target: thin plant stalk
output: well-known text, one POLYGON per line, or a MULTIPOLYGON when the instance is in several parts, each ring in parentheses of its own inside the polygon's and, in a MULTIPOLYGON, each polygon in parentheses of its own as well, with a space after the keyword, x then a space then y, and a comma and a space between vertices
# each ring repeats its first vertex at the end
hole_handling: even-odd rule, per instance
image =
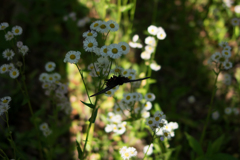
POLYGON ((219 71, 217 72, 214 71, 216 75, 214 83, 214 88, 212 92, 210 104, 208 111, 208 113, 205 123, 203 130, 201 135, 200 144, 202 144, 205 137, 206 130, 210 119, 210 117, 212 110, 213 102, 217 88, 216 84, 217 82, 218 77, 221 70, 219 68, 219 71))

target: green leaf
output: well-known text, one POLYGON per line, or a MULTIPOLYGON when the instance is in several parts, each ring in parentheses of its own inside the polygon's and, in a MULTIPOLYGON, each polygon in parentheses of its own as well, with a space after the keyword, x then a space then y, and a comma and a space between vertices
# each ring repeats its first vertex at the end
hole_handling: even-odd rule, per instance
POLYGON ((95 123, 96 117, 97 117, 98 107, 95 111, 94 109, 94 112, 90 119, 88 120, 92 123, 95 123))
POLYGON ((152 78, 148 79, 147 78, 147 82, 150 84, 156 83, 156 79, 150 79, 152 78))
POLYGON ((22 106, 28 103, 29 99, 28 98, 24 98, 22 104, 21 103, 22 106))
POLYGON ((216 153, 220 151, 220 148, 224 139, 224 135, 222 135, 222 136, 218 138, 218 139, 214 141, 211 147, 211 149, 212 153, 216 153))
POLYGON ((120 10, 121 12, 125 12, 129 10, 134 6, 133 3, 130 3, 130 4, 123 6, 121 6, 120 10))
POLYGON ((78 157, 80 160, 83 156, 83 152, 77 140, 76 141, 77 149, 78 153, 78 157))
POLYGON ((94 109, 96 107, 94 105, 90 103, 86 103, 82 101, 81 100, 82 103, 91 108, 94 109))
POLYGON ((188 140, 190 146, 199 156, 203 155, 203 151, 198 141, 190 135, 185 132, 186 137, 188 140))

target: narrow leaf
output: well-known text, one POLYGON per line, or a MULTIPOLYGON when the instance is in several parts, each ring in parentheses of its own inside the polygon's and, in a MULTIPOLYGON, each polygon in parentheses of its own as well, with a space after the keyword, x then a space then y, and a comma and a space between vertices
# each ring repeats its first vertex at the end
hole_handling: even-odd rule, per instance
POLYGON ((133 7, 133 3, 130 3, 130 4, 123 6, 121 6, 120 10, 122 11, 120 12, 125 12, 129 10, 133 7))
POLYGON ((222 135, 222 136, 218 138, 218 139, 214 141, 211 148, 212 152, 212 153, 216 153, 220 152, 220 148, 224 139, 224 135, 222 135))
POLYGON ((77 140, 76 141, 77 149, 78 153, 78 157, 80 160, 83 155, 83 152, 77 140))
POLYGON ((190 146, 199 156, 202 155, 203 155, 203 151, 198 141, 190 135, 185 132, 185 134, 190 146))
POLYGON ((91 108, 94 109, 96 107, 94 105, 90 103, 86 103, 82 101, 81 100, 82 103, 91 108))

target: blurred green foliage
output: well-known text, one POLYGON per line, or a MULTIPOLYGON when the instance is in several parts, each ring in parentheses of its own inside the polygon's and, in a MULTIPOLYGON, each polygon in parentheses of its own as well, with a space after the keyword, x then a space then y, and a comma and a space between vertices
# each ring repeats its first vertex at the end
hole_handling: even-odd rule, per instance
MULTIPOLYGON (((151 111, 152 115, 157 110, 162 110, 167 116, 167 121, 175 121, 179 123, 179 128, 175 133, 175 137, 168 142, 163 142, 169 147, 164 159, 178 160, 185 159, 232 159, 240 157, 239 143, 240 137, 239 118, 235 115, 226 115, 223 110, 227 107, 239 107, 240 84, 239 69, 240 58, 238 53, 239 39, 239 28, 231 26, 231 19, 240 15, 235 13, 232 8, 226 7, 222 0, 206 0, 202 1, 190 0, 176 0, 172 1, 156 0, 143 1, 129 0, 116 1, 104 0, 97 1, 91 0, 78 1, 74 0, 63 1, 53 0, 49 1, 43 0, 28 1, 24 0, 12 1, 4 0, 1 4, 0 22, 8 22, 10 26, 19 25, 23 27, 23 33, 19 39, 31 49, 26 58, 27 67, 26 71, 27 75, 26 80, 38 124, 44 121, 48 121, 53 131, 49 138, 41 137, 46 159, 77 159, 74 153, 76 140, 82 140, 86 137, 85 133, 87 129, 85 122, 90 118, 89 110, 77 101, 74 105, 80 116, 75 119, 66 116, 62 113, 56 114, 44 92, 38 79, 39 74, 43 72, 45 63, 53 60, 57 65, 57 70, 67 82, 68 73, 66 64, 62 62, 68 50, 77 50, 81 52, 81 64, 84 69, 93 60, 83 49, 82 41, 83 41, 82 33, 89 30, 90 21, 83 27, 77 27, 77 21, 89 15, 92 21, 99 19, 105 20, 112 19, 120 23, 120 30, 116 33, 110 34, 106 44, 122 41, 129 42, 134 34, 138 34, 142 42, 148 34, 147 29, 151 24, 163 27, 167 34, 167 38, 159 42, 156 50, 155 61, 161 65, 161 71, 152 71, 151 78, 156 80, 148 90, 156 95, 154 107, 151 111), (218 120, 209 122, 206 138, 202 146, 198 144, 207 113, 213 87, 214 75, 207 61, 214 52, 219 51, 218 42, 227 41, 232 48, 233 69, 228 72, 234 77, 231 87, 220 83, 214 104, 214 110, 221 112, 218 120), (69 18, 65 22, 62 18, 72 12, 76 13, 76 20, 69 18), (79 136, 72 141, 70 130, 70 126, 78 128, 73 132, 79 136), (187 99, 192 95, 196 98, 196 103, 189 103, 187 99), (231 90, 235 93, 228 98, 231 90), (71 125, 70 120, 74 121, 71 125)), ((93 135, 88 149, 92 148, 90 159, 121 159, 118 150, 127 144, 135 147, 142 153, 143 146, 151 143, 150 132, 142 127, 142 120, 134 121, 123 136, 106 133, 103 126, 107 123, 106 116, 112 103, 103 98, 103 102, 96 121, 93 135)), ((14 139, 21 153, 21 159, 40 159, 37 150, 36 132, 29 120, 30 114, 18 87, 14 81, 9 81, 7 76, 1 74, 1 97, 9 95, 13 98, 9 112, 10 124, 14 139)), ((117 62, 126 68, 133 67, 139 74, 144 72, 145 63, 140 57, 141 49, 132 49, 125 59, 121 59, 117 62)), ((75 85, 70 84, 70 94, 74 93, 82 99, 86 99, 82 83, 77 79, 75 85)), ((5 133, 1 131, 0 136, 1 147, 10 157, 12 152, 9 148, 8 142, 4 137, 5 133)), ((163 159, 162 151, 158 144, 159 139, 155 143, 154 154, 148 159, 163 159)), ((4 39, 4 34, 0 31, 0 52, 11 46, 4 39)), ((88 87, 94 92, 94 84, 88 87)), ((3 65, 5 61, 1 56, 0 61, 3 65)), ((91 78, 87 78, 88 82, 93 82, 91 78)), ((236 0, 233 5, 240 4, 236 0)))

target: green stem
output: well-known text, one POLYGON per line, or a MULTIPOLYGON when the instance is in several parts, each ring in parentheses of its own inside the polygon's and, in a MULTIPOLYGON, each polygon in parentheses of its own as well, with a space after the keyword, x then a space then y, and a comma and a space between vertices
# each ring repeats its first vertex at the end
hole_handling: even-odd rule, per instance
MULTIPOLYGON (((88 127, 87 134, 84 146, 83 150, 83 154, 81 158, 82 160, 83 158, 85 153, 86 147, 88 141, 90 129, 91 129, 92 123, 93 122, 89 121, 90 122, 88 127)), ((93 115, 95 112, 98 99, 98 96, 97 96, 95 101, 94 108, 92 112, 91 119, 93 116, 93 115)), ((98 89, 99 89, 101 85, 101 80, 99 83, 98 89)))
POLYGON ((14 159, 16 159, 16 146, 13 140, 9 125, 8 121, 9 121, 8 113, 7 112, 5 113, 6 117, 6 122, 8 130, 8 132, 10 139, 10 143, 13 149, 14 153, 14 159))
POLYGON ((216 75, 214 83, 214 89, 213 89, 210 103, 210 107, 209 108, 207 117, 205 123, 201 136, 200 143, 201 145, 204 139, 205 135, 209 120, 210 120, 210 116, 212 111, 212 107, 214 98, 217 88, 216 84, 217 82, 218 76, 221 70, 219 68, 219 72, 216 72, 216 75))
POLYGON ((38 145, 38 149, 40 154, 40 159, 43 160, 44 158, 43 159, 42 146, 40 141, 40 137, 39 132, 41 131, 39 131, 37 126, 35 122, 35 118, 34 117, 35 117, 33 111, 30 100, 29 94, 26 86, 25 79, 26 78, 22 79, 22 81, 24 88, 25 91, 24 92, 26 97, 28 101, 28 105, 31 115, 31 117, 33 117, 33 123, 35 128, 37 132, 38 145))
POLYGON ((76 64, 75 64, 77 67, 81 76, 83 82, 85 87, 86 92, 88 96, 88 98, 91 104, 92 104, 88 91, 86 84, 84 80, 83 74, 80 69, 78 65, 76 64))

